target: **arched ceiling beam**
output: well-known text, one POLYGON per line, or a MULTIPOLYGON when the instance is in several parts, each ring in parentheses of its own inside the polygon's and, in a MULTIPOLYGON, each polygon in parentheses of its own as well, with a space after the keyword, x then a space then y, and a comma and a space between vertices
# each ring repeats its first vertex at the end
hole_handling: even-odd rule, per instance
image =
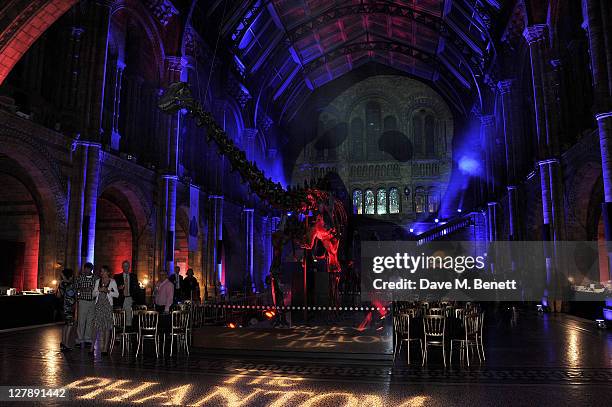
POLYGON ((392 52, 411 57, 424 63, 431 67, 433 72, 438 71, 446 75, 449 80, 453 80, 463 88, 471 89, 471 82, 457 71, 451 72, 444 64, 439 61, 437 56, 406 44, 400 43, 396 41, 370 41, 368 42, 357 42, 340 46, 308 62, 304 66, 304 73, 309 74, 336 58, 360 52, 369 51, 379 51, 392 52))
POLYGON ((312 17, 308 20, 297 26, 288 30, 288 37, 294 42, 298 41, 310 35, 313 30, 347 16, 364 14, 368 15, 373 14, 381 14, 398 17, 408 18, 429 28, 439 33, 443 28, 444 23, 440 17, 433 14, 421 11, 408 6, 396 5, 390 2, 378 2, 376 3, 362 3, 328 9, 312 17))
POLYGON ((482 60, 485 50, 480 46, 456 24, 441 17, 404 5, 396 5, 390 2, 377 2, 375 3, 363 3, 328 9, 314 16, 299 25, 288 30, 287 35, 290 40, 295 43, 311 35, 314 30, 321 28, 341 18, 353 15, 362 15, 380 14, 392 17, 399 17, 412 20, 439 34, 457 47, 476 72, 483 71, 482 60))

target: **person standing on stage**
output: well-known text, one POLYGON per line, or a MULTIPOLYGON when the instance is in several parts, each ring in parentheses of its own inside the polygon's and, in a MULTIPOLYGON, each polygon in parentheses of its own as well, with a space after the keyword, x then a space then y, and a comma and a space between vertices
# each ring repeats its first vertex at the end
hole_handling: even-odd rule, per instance
POLYGON ((126 320, 126 326, 132 326, 132 315, 133 296, 137 296, 140 288, 137 277, 134 273, 130 272, 130 264, 128 260, 124 260, 122 264, 122 273, 114 276, 119 292, 118 304, 125 310, 126 320))
POLYGON ((83 267, 83 272, 75 279, 75 287, 78 301, 77 318, 77 334, 76 347, 87 346, 92 346, 92 328, 94 312, 94 299, 92 293, 96 279, 94 275, 94 265, 88 261, 83 267))

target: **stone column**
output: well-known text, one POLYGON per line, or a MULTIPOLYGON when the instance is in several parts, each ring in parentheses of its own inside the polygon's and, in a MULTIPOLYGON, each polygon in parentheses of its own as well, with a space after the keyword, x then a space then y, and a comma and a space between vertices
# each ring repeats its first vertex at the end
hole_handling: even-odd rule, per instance
MULTIPOLYGON (((612 59, 611 52, 609 48, 610 44, 606 44, 606 36, 610 35, 604 28, 604 19, 606 20, 610 17, 606 6, 609 7, 607 0, 583 0, 583 7, 584 21, 582 27, 586 30, 589 44, 589 53, 591 61, 591 68, 595 100, 596 105, 600 106, 612 95, 612 90, 610 66, 612 63, 608 58, 612 59)), ((605 21, 608 25, 610 21, 605 21)))
POLYGON ((498 202, 488 202, 487 207, 488 231, 488 241, 494 241, 498 240, 498 202))
POLYGON ((529 46, 530 58, 532 73, 532 81, 535 117, 536 133, 538 141, 538 152, 540 157, 548 157, 550 153, 548 146, 552 143, 549 143, 550 132, 549 129, 550 124, 547 113, 546 70, 546 53, 548 38, 548 30, 546 24, 540 24, 527 27, 524 31, 523 34, 529 46))
POLYGON ((561 169, 558 159, 554 157, 558 152, 557 140, 558 136, 558 106, 553 96, 558 85, 555 79, 559 65, 557 60, 548 61, 548 48, 549 36, 547 26, 543 24, 527 27, 523 34, 529 45, 532 70, 532 82, 534 94, 534 108, 536 115, 536 130, 538 142, 538 155, 541 161, 539 162, 543 213, 543 240, 561 240, 563 236, 563 228, 562 184, 561 169))
POLYGON ((222 241, 223 219, 223 207, 224 197, 220 195, 212 195, 208 197, 210 204, 208 230, 209 228, 208 248, 207 252, 209 261, 208 268, 210 279, 214 287, 214 297, 225 293, 225 288, 223 284, 222 267, 222 241))
POLYGON ((162 174, 159 179, 160 197, 159 205, 160 209, 159 226, 158 230, 159 248, 158 267, 166 271, 170 274, 174 274, 174 259, 175 237, 176 211, 176 192, 178 180, 176 174, 162 174))
POLYGON ((76 141, 73 162, 73 174, 71 178, 71 183, 69 217, 69 238, 67 250, 68 265, 76 271, 80 270, 81 266, 84 262, 94 262, 96 214, 100 168, 100 153, 101 147, 99 143, 80 141, 76 141))
POLYGON ((492 199, 495 195, 496 186, 495 173, 495 115, 483 115, 479 117, 481 124, 481 143, 484 147, 486 174, 486 191, 487 199, 492 199))
POLYGON ((263 243, 262 248, 263 252, 261 257, 262 259, 261 268, 258 273, 258 289, 261 288, 271 264, 271 226, 272 220, 270 216, 263 216, 261 219, 261 226, 262 234, 261 238, 263 243))
POLYGON ((245 257, 246 261, 246 267, 245 276, 250 283, 250 287, 245 287, 245 290, 249 290, 252 292, 256 292, 256 282, 254 272, 254 251, 253 247, 254 237, 254 208, 244 208, 243 210, 245 225, 245 241, 246 253, 245 257))
MULTIPOLYGON (((604 189, 604 198, 605 202, 602 205, 602 215, 604 223, 605 233, 605 237, 608 242, 608 260, 609 264, 608 271, 612 270, 612 236, 612 111, 608 112, 602 113, 596 115, 599 133, 601 155, 602 157, 602 169, 604 189)), ((608 278, 612 278, 612 273, 608 278)))
POLYGON ((118 151, 120 147, 121 136, 119 132, 119 124, 121 104, 121 93, 123 74, 126 65, 121 61, 117 61, 114 76, 112 103, 111 131, 110 140, 112 149, 118 151))
POLYGON ((514 125, 515 121, 513 112, 511 88, 512 89, 513 80, 504 80, 498 82, 498 88, 501 98, 501 106, 503 122, 503 132, 505 148, 505 155, 507 183, 508 215, 509 227, 510 235, 509 240, 519 240, 519 232, 516 208, 518 203, 517 198, 516 178, 517 168, 516 154, 517 146, 517 140, 514 133, 515 126, 514 125))
MULTIPOLYGON (((182 113, 180 112, 167 118, 165 132, 166 133, 164 155, 161 161, 165 174, 161 176, 160 183, 160 200, 159 205, 161 209, 160 230, 160 242, 161 266, 170 274, 174 274, 174 255, 175 239, 176 209, 178 155, 179 139, 181 128, 182 113)), ((179 57, 166 57, 166 83, 169 84, 183 79, 185 65, 183 59, 179 57)))

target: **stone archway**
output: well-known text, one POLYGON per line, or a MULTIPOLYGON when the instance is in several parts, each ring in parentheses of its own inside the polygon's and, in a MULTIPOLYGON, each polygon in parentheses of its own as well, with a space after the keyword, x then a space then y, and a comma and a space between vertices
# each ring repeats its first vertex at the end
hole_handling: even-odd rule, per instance
POLYGON ((150 201, 138 187, 125 180, 116 179, 109 182, 102 182, 100 190, 96 215, 96 262, 98 262, 98 253, 101 253, 101 258, 111 262, 112 271, 117 274, 121 269, 121 261, 126 260, 131 261, 132 269, 137 274, 140 281, 147 279, 151 282, 153 281, 154 258, 154 246, 153 209, 150 205, 150 201), (103 248, 105 243, 110 246, 103 248))
MULTIPOLYGON (((40 213, 34 197, 26 185, 16 177, 6 172, 0 172, 0 183, 3 187, 0 191, 0 286, 14 287, 20 291, 33 289, 38 287, 38 270, 40 235, 40 213)), ((43 285, 51 285, 51 281, 41 281, 43 285)))
POLYGON ((77 0, 19 0, 7 3, 4 7, 0 5, 0 15, 10 16, 5 20, 0 22, 0 85, 14 66, 41 35, 56 21, 75 4, 79 1, 77 0))
POLYGON ((40 236, 38 245, 36 286, 41 287, 49 284, 56 279, 60 268, 64 266, 65 260, 67 236, 67 202, 65 184, 58 167, 52 162, 53 158, 44 154, 31 139, 12 134, 12 129, 8 129, 0 135, 0 172, 11 175, 27 188, 35 205, 39 220, 40 236))
POLYGON ((114 201, 113 196, 108 194, 104 194, 98 199, 96 215, 96 228, 95 255, 94 259, 95 263, 98 267, 104 265, 108 266, 113 274, 121 273, 122 262, 126 260, 133 264, 133 258, 134 250, 132 228, 125 213, 122 210, 114 201))

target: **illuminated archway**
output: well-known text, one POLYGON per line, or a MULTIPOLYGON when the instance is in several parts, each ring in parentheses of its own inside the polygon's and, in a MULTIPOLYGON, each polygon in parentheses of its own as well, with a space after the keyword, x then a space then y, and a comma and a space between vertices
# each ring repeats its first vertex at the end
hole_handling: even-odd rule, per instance
POLYGON ((7 9, 0 7, 0 15, 15 15, 6 26, 0 25, 0 86, 14 66, 41 35, 79 0, 37 0, 35 1, 26 1, 8 2, 7 9))
POLYGON ((133 239, 131 226, 126 216, 118 205, 114 203, 110 197, 103 195, 98 201, 97 209, 96 230, 95 255, 96 266, 107 265, 113 274, 121 273, 121 266, 123 261, 127 260, 132 264, 133 250, 133 239))
POLYGON ((26 186, 18 178, 0 171, 0 184, 4 186, 0 190, 0 286, 14 287, 21 291, 33 289, 38 287, 38 270, 40 235, 40 214, 35 199, 26 186))

